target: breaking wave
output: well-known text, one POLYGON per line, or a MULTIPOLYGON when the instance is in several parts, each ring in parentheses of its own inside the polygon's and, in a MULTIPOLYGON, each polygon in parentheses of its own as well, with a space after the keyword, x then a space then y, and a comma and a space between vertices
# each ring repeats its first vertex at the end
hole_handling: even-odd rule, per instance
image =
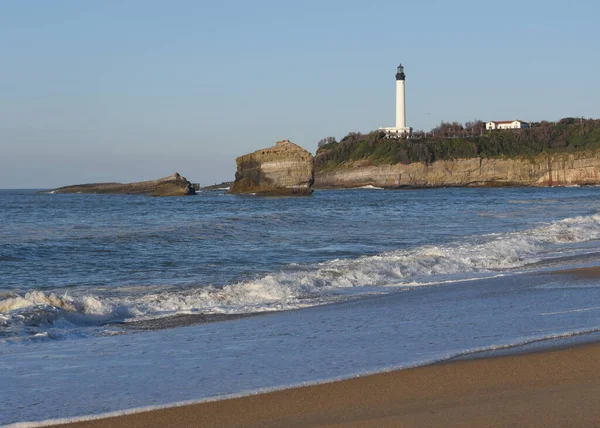
POLYGON ((366 186, 362 186, 353 188, 354 189, 364 189, 377 190, 381 190, 385 189, 383 187, 379 187, 371 185, 364 185, 366 186))
POLYGON ((31 291, 21 295, 13 294, 0 297, 0 337, 35 336, 40 334, 60 338, 62 332, 71 330, 75 327, 97 326, 115 323, 157 318, 180 314, 236 314, 293 309, 338 301, 356 295, 389 291, 389 287, 404 287, 449 282, 449 278, 466 279, 478 275, 492 275, 535 264, 545 259, 552 259, 568 244, 600 239, 600 214, 570 218, 520 232, 475 236, 449 244, 436 246, 432 245, 343 260, 335 260, 309 265, 293 265, 280 272, 270 274, 253 280, 230 284, 222 287, 206 286, 186 290, 139 292, 123 291, 117 295, 105 295, 74 291, 61 295, 55 292, 31 291))

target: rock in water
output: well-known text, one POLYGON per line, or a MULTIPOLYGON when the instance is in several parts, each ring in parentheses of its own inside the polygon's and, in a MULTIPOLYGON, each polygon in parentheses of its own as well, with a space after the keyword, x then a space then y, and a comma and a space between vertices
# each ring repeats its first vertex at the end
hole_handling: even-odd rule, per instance
POLYGON ((186 178, 175 172, 173 175, 155 180, 140 182, 121 184, 123 183, 103 183, 85 184, 68 186, 55 189, 51 192, 58 193, 88 193, 111 194, 149 194, 153 196, 176 196, 191 195, 195 194, 195 189, 193 184, 189 182, 186 178))
POLYGON ((312 185, 314 181, 314 167, 313 156, 306 150, 287 140, 277 141, 275 146, 259 150, 253 153, 236 158, 237 170, 234 183, 229 192, 233 194, 254 194, 262 196, 304 196, 312 194, 312 185))

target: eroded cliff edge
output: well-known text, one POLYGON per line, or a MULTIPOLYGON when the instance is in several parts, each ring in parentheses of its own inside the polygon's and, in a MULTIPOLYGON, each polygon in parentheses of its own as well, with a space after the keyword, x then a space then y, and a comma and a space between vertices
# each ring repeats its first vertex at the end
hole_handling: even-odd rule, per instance
POLYGON ((195 186, 184 177, 175 172, 173 175, 155 180, 131 183, 100 183, 84 184, 61 187, 53 190, 52 193, 86 193, 109 194, 146 194, 154 196, 182 196, 195 194, 195 186))
POLYGON ((600 184, 600 153, 596 151, 573 152, 550 155, 543 154, 532 158, 474 158, 436 161, 431 163, 418 163, 387 165, 373 165, 367 160, 359 160, 342 164, 333 169, 316 171, 314 188, 344 188, 359 187, 368 185, 386 188, 463 187, 524 186, 563 186, 600 184))
POLYGON ((314 162, 311 153, 288 140, 277 141, 275 146, 259 150, 249 154, 241 156, 236 159, 237 169, 235 176, 235 181, 229 192, 233 194, 254 194, 264 196, 303 196, 312 194, 312 186, 314 179, 314 162))

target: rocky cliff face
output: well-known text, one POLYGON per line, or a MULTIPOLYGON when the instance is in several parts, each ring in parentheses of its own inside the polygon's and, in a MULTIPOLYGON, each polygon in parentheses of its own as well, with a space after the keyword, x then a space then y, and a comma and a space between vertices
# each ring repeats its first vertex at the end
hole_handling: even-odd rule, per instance
POLYGON ((178 196, 195 194, 195 186, 184 177, 177 173, 172 174, 174 175, 155 180, 123 184, 119 183, 103 183, 85 184, 62 187, 51 191, 57 193, 88 193, 111 194, 147 194, 155 196, 178 196))
POLYGON ((373 166, 362 160, 343 165, 331 171, 317 171, 315 177, 315 187, 321 188, 336 187, 349 188, 369 185, 387 188, 414 187, 441 187, 464 186, 482 187, 503 186, 562 186, 600 184, 600 154, 593 152, 580 152, 548 156, 542 155, 532 159, 483 159, 479 158, 439 161, 428 165, 420 163, 373 166))
POLYGON ((275 146, 257 151, 237 158, 237 170, 234 183, 230 190, 232 194, 283 195, 292 195, 296 196, 309 195, 313 192, 311 188, 314 180, 314 164, 312 155, 306 150, 287 140, 277 141, 275 146))

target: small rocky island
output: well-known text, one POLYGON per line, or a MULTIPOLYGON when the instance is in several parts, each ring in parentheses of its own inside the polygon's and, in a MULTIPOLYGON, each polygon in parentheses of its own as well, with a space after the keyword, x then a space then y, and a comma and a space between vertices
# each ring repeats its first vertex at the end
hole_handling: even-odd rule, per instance
POLYGON ((196 189, 194 185, 178 173, 174 173, 173 175, 155 180, 131 183, 98 183, 74 185, 57 188, 51 191, 53 193, 85 193, 108 194, 145 194, 155 196, 179 196, 192 195, 196 193, 196 189))
POLYGON ((277 141, 275 146, 259 150, 247 155, 241 156, 236 159, 237 169, 235 176, 235 182, 228 193, 234 194, 253 194, 261 196, 306 196, 312 194, 312 185, 314 181, 314 162, 311 153, 288 140, 277 141))

